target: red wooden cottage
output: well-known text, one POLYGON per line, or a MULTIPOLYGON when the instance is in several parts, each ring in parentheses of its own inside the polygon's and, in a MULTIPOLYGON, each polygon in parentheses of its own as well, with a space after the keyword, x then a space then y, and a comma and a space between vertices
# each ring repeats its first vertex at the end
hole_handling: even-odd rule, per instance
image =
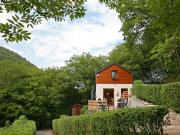
POLYGON ((103 100, 107 100, 107 104, 110 106, 112 106, 115 108, 117 107, 118 99, 122 98, 127 99, 131 89, 133 85, 133 76, 131 72, 125 69, 119 65, 117 64, 112 64, 108 66, 96 73, 96 100, 100 100, 99 99, 103 100))

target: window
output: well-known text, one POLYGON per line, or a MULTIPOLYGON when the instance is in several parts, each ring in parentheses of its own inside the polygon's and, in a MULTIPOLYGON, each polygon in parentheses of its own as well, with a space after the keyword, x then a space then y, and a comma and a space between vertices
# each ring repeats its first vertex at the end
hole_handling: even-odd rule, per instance
POLYGON ((117 80, 118 79, 118 75, 117 70, 112 70, 112 78, 113 80, 117 80))

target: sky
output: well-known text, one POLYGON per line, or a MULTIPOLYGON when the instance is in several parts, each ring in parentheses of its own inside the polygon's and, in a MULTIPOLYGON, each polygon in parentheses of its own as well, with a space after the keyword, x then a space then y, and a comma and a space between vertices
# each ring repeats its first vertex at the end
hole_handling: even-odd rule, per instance
MULTIPOLYGON (((99 3, 98 0, 89 0, 85 5, 87 10, 84 18, 78 19, 71 21, 68 20, 63 22, 56 22, 52 20, 50 21, 44 21, 40 24, 34 27, 31 31, 32 33, 30 41, 24 41, 20 43, 6 43, 0 36, 0 45, 13 51, 19 54, 35 65, 40 68, 55 67, 60 67, 65 65, 65 61, 69 59, 75 54, 78 55, 82 54, 84 52, 89 53, 95 56, 100 55, 106 55, 118 44, 123 42, 122 32, 119 31, 122 25, 120 21, 116 12, 107 8, 105 5, 99 3)), ((10 15, 5 13, 1 15, 0 22, 4 22, 10 15)))

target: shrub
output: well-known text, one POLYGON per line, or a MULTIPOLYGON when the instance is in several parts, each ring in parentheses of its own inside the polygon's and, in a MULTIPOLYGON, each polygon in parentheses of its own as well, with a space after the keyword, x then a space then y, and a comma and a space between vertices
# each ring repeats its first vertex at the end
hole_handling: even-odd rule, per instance
POLYGON ((88 114, 88 105, 84 105, 82 108, 81 113, 82 114, 88 114))
POLYGON ((0 135, 35 135, 36 131, 36 126, 34 121, 28 120, 27 119, 25 116, 20 116, 19 119, 15 120, 12 124, 13 125, 6 126, 8 127, 0 128, 0 135))
MULTIPOLYGON (((134 83, 135 86, 139 84, 142 84, 142 80, 135 80, 134 83)), ((135 90, 134 92, 132 87, 131 90, 132 95, 136 95, 135 90)))
POLYGON ((180 82, 174 82, 176 83, 162 84, 138 84, 133 87, 133 91, 136 91, 133 93, 136 93, 136 97, 153 103, 155 104, 164 105, 169 108, 173 109, 178 112, 180 112, 180 82))
POLYGON ((163 130, 162 131, 162 127, 164 123, 164 119, 163 119, 165 115, 168 111, 166 108, 162 107, 150 107, 146 108, 129 108, 107 112, 99 112, 85 115, 77 116, 61 117, 63 118, 53 120, 53 129, 57 134, 58 135, 119 135, 136 135, 134 134, 143 135, 157 135, 162 134, 163 130))

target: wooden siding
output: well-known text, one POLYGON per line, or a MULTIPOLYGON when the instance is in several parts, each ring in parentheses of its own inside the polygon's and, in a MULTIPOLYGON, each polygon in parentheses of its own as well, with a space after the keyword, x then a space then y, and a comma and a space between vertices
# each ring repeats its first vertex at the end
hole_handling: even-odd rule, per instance
POLYGON ((130 72, 115 64, 113 65, 112 65, 107 68, 106 68, 100 72, 99 71, 96 75, 96 83, 99 84, 132 84, 133 82, 133 76, 130 72), (117 70, 118 78, 117 80, 113 80, 112 77, 112 72, 113 70, 117 70))

